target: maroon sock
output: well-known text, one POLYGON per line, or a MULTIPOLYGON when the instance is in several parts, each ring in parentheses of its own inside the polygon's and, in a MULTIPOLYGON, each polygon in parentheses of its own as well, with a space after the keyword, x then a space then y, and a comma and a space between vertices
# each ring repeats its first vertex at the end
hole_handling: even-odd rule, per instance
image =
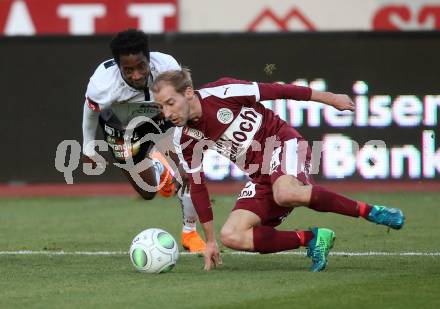
POLYGON ((257 226, 253 228, 253 235, 254 251, 261 253, 271 253, 294 249, 298 248, 300 245, 300 239, 298 233, 294 231, 279 231, 269 226, 257 226))
POLYGON ((303 230, 299 230, 297 231, 300 241, 300 246, 306 247, 311 240, 313 239, 314 235, 312 231, 308 230, 307 231, 303 230))
POLYGON ((350 199, 339 194, 329 191, 324 188, 320 186, 313 186, 311 195, 311 199, 309 204, 309 208, 322 212, 331 212, 345 215, 355 217, 363 216, 368 216, 369 211, 371 210, 371 206, 362 202, 358 202, 350 199))
POLYGON ((358 202, 359 214, 360 217, 367 218, 372 208, 372 206, 363 202, 358 202))

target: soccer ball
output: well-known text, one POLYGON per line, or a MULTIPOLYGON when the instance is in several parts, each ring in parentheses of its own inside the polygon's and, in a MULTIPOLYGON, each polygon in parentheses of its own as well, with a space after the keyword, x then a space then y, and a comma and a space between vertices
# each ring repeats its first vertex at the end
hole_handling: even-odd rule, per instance
POLYGON ((129 253, 131 261, 137 271, 149 273, 163 273, 171 271, 174 267, 179 257, 179 253, 177 244, 174 238, 167 232, 161 229, 155 228, 150 228, 136 235, 132 242, 129 253))

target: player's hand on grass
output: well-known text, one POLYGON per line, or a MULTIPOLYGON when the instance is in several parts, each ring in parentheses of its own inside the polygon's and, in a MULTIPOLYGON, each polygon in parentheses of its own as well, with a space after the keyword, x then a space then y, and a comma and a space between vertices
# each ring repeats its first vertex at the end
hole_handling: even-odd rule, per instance
POLYGON ((206 244, 206 248, 204 254, 204 259, 205 265, 204 269, 205 271, 209 271, 213 268, 215 268, 220 265, 222 264, 222 262, 219 249, 217 244, 214 240, 214 242, 207 242, 206 244))
POLYGON ((356 110, 355 109, 355 105, 351 98, 347 95, 343 94, 335 94, 333 99, 332 106, 341 111, 347 110, 352 111, 356 110))

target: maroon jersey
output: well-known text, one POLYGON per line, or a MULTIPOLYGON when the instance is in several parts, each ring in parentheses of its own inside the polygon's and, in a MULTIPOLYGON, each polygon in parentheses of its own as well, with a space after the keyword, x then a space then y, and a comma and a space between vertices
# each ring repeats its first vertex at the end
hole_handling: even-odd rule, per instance
MULTIPOLYGON (((264 100, 284 99, 309 100, 311 95, 311 88, 290 85, 255 83, 227 78, 223 78, 200 89, 195 93, 201 101, 202 117, 196 122, 190 122, 184 127, 179 127, 175 129, 174 142, 181 161, 191 180, 191 196, 195 207, 202 223, 212 220, 212 213, 202 170, 202 164, 203 151, 209 148, 228 158, 253 178, 261 174, 264 167, 265 147, 275 140, 283 141, 286 128, 292 129, 272 111, 264 107, 260 102, 264 100)), ((300 139, 300 134, 295 131, 300 139)))

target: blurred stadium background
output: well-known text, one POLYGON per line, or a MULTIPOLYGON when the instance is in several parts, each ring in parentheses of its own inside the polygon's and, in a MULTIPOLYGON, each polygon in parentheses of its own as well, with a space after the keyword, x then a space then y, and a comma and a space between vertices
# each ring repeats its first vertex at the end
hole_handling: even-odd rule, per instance
MULTIPOLYGON (((58 145, 65 140, 75 140, 81 143, 81 126, 83 97, 88 80, 99 62, 111 57, 107 43, 114 32, 134 26, 152 34, 151 49, 171 53, 180 63, 191 68, 197 85, 225 76, 261 81, 295 83, 352 95, 358 107, 354 115, 342 114, 315 104, 276 101, 265 103, 294 126, 310 141, 325 141, 317 179, 331 185, 343 184, 344 188, 357 188, 435 190, 440 188, 439 114, 440 106, 439 78, 440 56, 440 3, 436 1, 351 1, 352 6, 343 1, 229 1, 115 1, 111 0, 89 1, 6 0, 0 2, 1 85, 3 90, 2 137, 3 150, 0 154, 2 195, 26 194, 31 186, 36 191, 36 184, 65 184, 64 175, 55 168, 55 156, 58 145), (383 140, 386 147, 378 149, 368 144, 375 140, 383 140), (351 139, 359 143, 360 151, 346 147, 351 139)), ((206 175, 214 182, 243 181, 244 175, 224 159, 214 153, 206 158, 206 175)), ((101 176, 85 176, 80 165, 74 168, 74 184, 97 182, 125 183, 121 173, 111 166, 101 176)), ((64 186, 56 191, 73 193, 75 189, 64 186)), ((119 192, 131 192, 128 187, 121 187, 119 192)))
MULTIPOLYGON (((151 49, 170 53, 182 64, 191 68, 197 85, 225 76, 258 81, 294 83, 353 95, 358 108, 354 115, 348 115, 317 105, 300 102, 273 101, 266 104, 299 130, 310 141, 324 141, 324 149, 317 179, 332 184, 343 183, 345 188, 367 185, 371 188, 407 188, 439 190, 440 162, 438 120, 440 105, 439 78, 440 22, 440 2, 419 0, 405 1, 353 1, 349 6, 343 1, 202 1, 114 1, 110 0, 82 1, 5 0, 0 2, 0 46, 2 53, 0 61, 4 111, 0 116, 3 149, 0 153, 2 193, 6 194, 25 190, 25 184, 64 183, 64 175, 55 168, 55 156, 58 145, 65 140, 75 140, 81 143, 81 126, 83 98, 88 80, 99 62, 111 57, 107 43, 114 32, 134 26, 152 34, 151 49), (367 144, 375 139, 385 141, 385 147, 379 149, 367 144), (359 152, 349 146, 350 138, 359 144, 359 152)), ((226 160, 213 153, 205 161, 207 177, 213 181, 240 181, 245 177, 226 160)), ((117 168, 108 168, 102 176, 85 176, 81 164, 76 169, 74 163, 74 184, 93 182, 125 182, 117 168)))
MULTIPOLYGON (((45 199, 41 196, 108 195, 136 196, 118 169, 111 165, 100 176, 88 176, 83 173, 81 164, 69 163, 74 154, 68 150, 64 163, 73 169, 73 184, 66 184, 64 174, 55 167, 56 148, 64 141, 82 143, 81 127, 85 88, 91 75, 99 63, 111 57, 108 44, 114 32, 137 27, 151 34, 151 49, 171 54, 182 64, 192 69, 196 87, 225 75, 255 81, 294 83, 352 95, 357 105, 356 114, 337 113, 318 105, 280 100, 266 103, 310 141, 323 141, 325 150, 321 156, 317 181, 339 191, 358 192, 360 198, 396 203, 409 213, 416 224, 408 227, 408 233, 394 238, 391 247, 386 246, 377 230, 358 231, 355 225, 348 227, 344 220, 334 218, 347 242, 343 242, 340 250, 404 252, 414 250, 421 255, 435 253, 415 264, 406 257, 380 257, 383 266, 358 269, 359 264, 340 258, 338 270, 319 281, 302 273, 303 261, 294 274, 310 283, 303 300, 313 296, 315 288, 332 286, 327 296, 335 300, 329 306, 345 307, 337 301, 345 295, 342 288, 334 285, 342 279, 361 291, 363 287, 380 285, 384 289, 391 289, 403 277, 408 278, 400 295, 405 300, 399 304, 385 297, 381 300, 385 307, 437 307, 440 301, 433 291, 439 287, 439 242, 432 230, 438 229, 440 180, 440 31, 440 0, 434 0, 221 0, 0 0, 0 86, 2 93, 0 172, 0 252, 21 250, 74 251, 126 250, 125 246, 144 224, 162 224, 174 234, 178 233, 178 212, 173 210, 159 211, 163 200, 152 202, 151 218, 142 219, 144 201, 123 198, 81 199, 45 199), (375 147, 370 141, 382 140, 386 147, 375 147), (365 239, 365 244, 354 239, 353 231, 365 239), (359 151, 351 147, 350 139, 359 143, 359 151), (412 291, 416 291, 427 299, 410 296, 412 291), (417 212, 413 206, 427 207, 417 212), (431 192, 412 195, 412 191, 431 192), (403 276, 403 267, 410 267, 403 276)), ((33 305, 45 295, 60 300, 64 294, 52 295, 50 291, 59 287, 46 278, 59 278, 64 291, 81 300, 77 306, 91 305, 87 289, 97 288, 105 297, 94 300, 113 308, 129 304, 139 307, 140 297, 119 304, 115 296, 136 291, 144 294, 145 284, 110 290, 99 281, 89 286, 82 278, 100 278, 110 286, 119 280, 137 283, 126 273, 130 267, 125 256, 95 269, 95 256, 81 262, 69 256, 68 264, 83 263, 73 271, 79 278, 73 283, 68 280, 72 273, 37 257, 30 257, 27 263, 15 257, 2 257, 4 281, 0 282, 0 307, 33 305), (36 277, 27 281, 30 290, 41 283, 46 292, 34 291, 32 297, 26 298, 21 278, 28 272, 36 277), (95 273, 112 269, 121 270, 122 277, 102 278, 95 273), (84 296, 72 292, 72 287, 83 286, 84 296), (47 273, 35 273, 39 269, 47 273)), ((205 170, 213 192, 232 194, 219 199, 219 204, 230 208, 246 177, 220 156, 212 154, 205 158, 205 170)), ((277 285, 284 294, 290 282, 281 266, 283 257, 268 265, 272 277, 270 286, 254 286, 263 295, 277 285)), ((255 277, 245 257, 240 257, 233 271, 244 267, 250 279, 235 278, 223 284, 233 287, 233 282, 244 281, 237 291, 247 284, 264 284, 264 278, 255 277)), ((345 306, 374 305, 374 297, 352 298, 345 306)), ((176 287, 171 294, 171 300, 196 308, 176 287)), ((196 288, 210 287, 205 277, 196 273, 191 279, 196 288)), ((185 274, 199 271, 200 261, 186 263, 180 271, 185 274)), ((269 306, 256 295, 249 304, 256 308, 269 306)), ((158 280, 165 292, 172 276, 158 280)), ((233 299, 223 305, 235 304, 236 299, 248 297, 232 293, 233 299)), ((169 294, 162 295, 155 304, 162 307, 169 294)), ((306 222, 326 222, 320 215, 306 222)), ((264 266, 253 261, 255 269, 264 270, 264 266)), ((220 218, 227 215, 228 208, 220 211, 220 218)), ((76 306, 66 300, 61 307, 76 306)), ((300 216, 290 219, 303 225, 300 216)), ((201 297, 194 297, 202 308, 201 297)), ((316 307, 327 305, 322 299, 316 307)), ((46 300, 42 306, 54 304, 46 300)))

